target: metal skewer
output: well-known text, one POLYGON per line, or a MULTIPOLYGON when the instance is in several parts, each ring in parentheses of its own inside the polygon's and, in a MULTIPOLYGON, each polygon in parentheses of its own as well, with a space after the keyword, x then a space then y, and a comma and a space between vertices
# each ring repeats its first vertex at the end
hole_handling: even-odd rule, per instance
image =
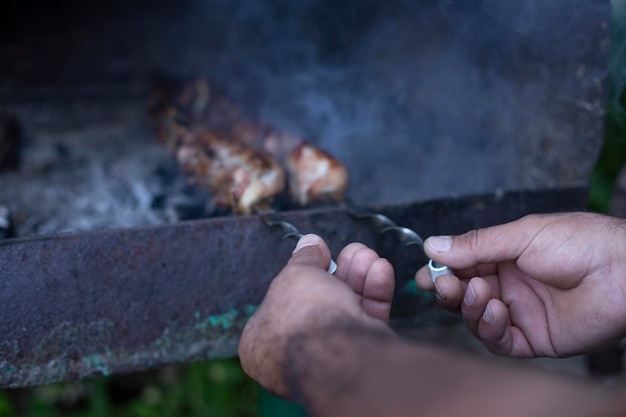
POLYGON ((294 225, 279 218, 277 214, 273 212, 267 212, 259 215, 263 222, 270 227, 280 227, 283 231, 285 233, 282 238, 285 239, 290 238, 295 240, 299 240, 303 235, 294 225))
MULTIPOLYGON (((421 250, 425 257, 427 257, 424 248, 424 239, 415 231, 406 227, 398 225, 385 215, 379 213, 371 212, 363 208, 350 203, 344 203, 344 206, 351 215, 359 219, 365 219, 373 223, 375 227, 379 232, 384 233, 390 232, 395 234, 403 246, 418 246, 421 250)), ((434 282, 439 275, 450 274, 454 273, 446 266, 429 259, 428 266, 431 273, 431 278, 434 282)))
POLYGON ((395 234, 403 245, 404 246, 410 246, 414 245, 419 246, 423 253, 423 247, 424 241, 418 233, 411 229, 398 225, 385 215, 379 213, 371 212, 361 207, 348 203, 344 203, 345 206, 350 214, 354 217, 361 219, 365 219, 373 223, 377 230, 382 233, 386 233, 390 232, 395 234))
MULTIPOLYGON (((282 229, 285 234, 281 237, 284 239, 292 239, 297 242, 304 234, 299 231, 294 225, 280 218, 275 212, 270 210, 271 211, 260 212, 259 216, 264 223, 270 228, 275 227, 282 229)), ((337 268, 336 262, 331 258, 330 265, 328 269, 328 273, 332 275, 336 272, 337 268)))

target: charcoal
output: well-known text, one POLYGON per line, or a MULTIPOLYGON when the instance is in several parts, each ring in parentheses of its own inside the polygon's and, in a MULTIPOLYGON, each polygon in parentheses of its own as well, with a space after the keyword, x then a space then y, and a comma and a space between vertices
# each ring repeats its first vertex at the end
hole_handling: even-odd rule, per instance
POLYGON ((19 169, 20 163, 20 151, 22 135, 21 134, 21 130, 17 119, 15 116, 8 112, 0 110, 0 171, 14 171, 19 169))
POLYGON ((14 237, 14 230, 10 212, 8 208, 4 205, 0 205, 0 240, 12 237, 14 237))

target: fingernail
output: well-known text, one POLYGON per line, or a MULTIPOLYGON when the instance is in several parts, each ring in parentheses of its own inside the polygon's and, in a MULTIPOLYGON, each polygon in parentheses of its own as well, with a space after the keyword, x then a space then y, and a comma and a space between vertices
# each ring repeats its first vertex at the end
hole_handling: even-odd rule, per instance
POLYGON ((492 321, 493 317, 493 315, 489 306, 487 306, 484 313, 482 317, 484 321, 488 323, 492 321))
POLYGON ((338 269, 338 265, 336 263, 332 258, 330 261, 330 264, 328 270, 327 270, 330 275, 333 275, 336 271, 338 269))
POLYGON ((439 253, 443 253, 447 252, 451 249, 452 245, 452 240, 450 236, 432 236, 427 239, 426 242, 430 248, 439 253))
POLYGON ((464 297, 464 303, 468 306, 470 306, 475 302, 476 298, 476 294, 471 283, 468 286, 467 290, 464 297))
POLYGON ((321 238, 318 236, 314 234, 307 234, 298 240, 297 244, 292 254, 294 254, 303 248, 309 246, 313 246, 317 245, 321 243, 321 238))
POLYGON ((443 294, 440 289, 437 283, 437 278, 439 277, 436 277, 434 281, 435 291, 435 295, 438 301, 446 301, 447 299, 443 294))

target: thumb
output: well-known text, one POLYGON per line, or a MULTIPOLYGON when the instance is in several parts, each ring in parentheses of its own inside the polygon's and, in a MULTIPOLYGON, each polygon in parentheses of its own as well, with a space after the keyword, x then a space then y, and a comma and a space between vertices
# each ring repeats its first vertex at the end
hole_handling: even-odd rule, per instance
POLYGON ((453 236, 434 236, 426 239, 424 246, 426 254, 435 261, 456 269, 468 268, 480 264, 500 262, 517 259, 528 246, 539 231, 546 224, 540 217, 529 216, 506 224, 485 228, 472 230, 464 234, 453 236))
POLYGON ((314 266, 323 269, 327 269, 330 263, 331 257, 330 251, 327 245, 320 236, 313 234, 308 234, 300 238, 294 250, 291 258, 288 263, 290 265, 299 265, 314 266))

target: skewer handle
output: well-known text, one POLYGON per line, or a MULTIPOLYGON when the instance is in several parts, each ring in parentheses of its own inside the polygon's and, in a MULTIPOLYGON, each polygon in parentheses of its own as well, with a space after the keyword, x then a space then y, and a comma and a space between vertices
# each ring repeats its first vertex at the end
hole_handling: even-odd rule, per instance
POLYGON ((428 263, 428 266, 430 270, 431 276, 432 281, 435 282, 435 280, 438 276, 443 275, 450 274, 448 275, 453 275, 453 273, 451 269, 447 266, 440 264, 436 262, 431 259, 428 263))

